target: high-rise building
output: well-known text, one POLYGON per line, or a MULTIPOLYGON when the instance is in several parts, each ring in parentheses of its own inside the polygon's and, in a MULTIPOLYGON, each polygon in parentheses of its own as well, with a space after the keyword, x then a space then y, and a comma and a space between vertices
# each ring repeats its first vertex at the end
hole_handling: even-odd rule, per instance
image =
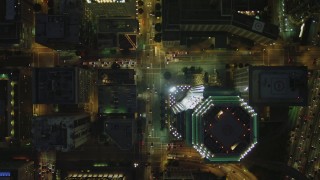
POLYGON ((254 147, 258 140, 257 123, 257 114, 235 91, 212 87, 205 87, 201 86, 192 88, 189 86, 178 86, 170 89, 170 104, 172 112, 172 116, 170 119, 170 130, 174 137, 178 139, 185 139, 187 144, 194 147, 200 154, 204 158, 210 162, 232 162, 239 161, 254 147))
POLYGON ((235 161, 239 161, 247 155, 258 141, 257 124, 257 115, 251 107, 246 104, 243 99, 237 96, 210 96, 195 108, 191 115, 192 132, 192 136, 187 136, 187 140, 191 141, 193 146, 200 154, 211 162, 219 162, 224 161, 228 162, 235 161))
POLYGON ((269 44, 273 42, 277 39, 279 31, 277 27, 261 19, 256 18, 253 16, 245 15, 250 13, 242 13, 242 11, 246 11, 255 12, 252 14, 257 15, 259 11, 263 10, 264 7, 258 6, 265 4, 266 1, 259 1, 259 3, 252 3, 252 1, 243 1, 229 0, 231 1, 206 0, 201 2, 194 0, 163 0, 162 3, 163 6, 162 11, 163 16, 162 21, 162 41, 165 46, 180 45, 189 46, 195 40, 203 38, 208 40, 209 36, 215 48, 225 48, 229 46, 229 41, 233 36, 237 36, 262 44, 269 44))
POLYGON ((302 67, 292 66, 248 66, 250 67, 239 68, 235 70, 234 77, 234 82, 236 90, 240 92, 241 96, 249 102, 249 104, 253 106, 258 105, 280 105, 284 106, 295 105, 303 106, 307 105, 308 101, 307 80, 307 67, 301 66, 302 67))
POLYGON ((38 151, 47 150, 56 150, 65 152, 76 148, 84 144, 88 140, 90 133, 90 115, 82 113, 84 114, 46 115, 48 116, 34 116, 32 120, 33 124, 32 129, 33 139, 33 143, 35 147, 38 151))
POLYGON ((88 102, 89 86, 92 74, 89 70, 79 68, 63 67, 59 67, 57 68, 37 68, 33 69, 33 90, 32 95, 33 103, 38 104, 73 104, 84 103, 88 102))

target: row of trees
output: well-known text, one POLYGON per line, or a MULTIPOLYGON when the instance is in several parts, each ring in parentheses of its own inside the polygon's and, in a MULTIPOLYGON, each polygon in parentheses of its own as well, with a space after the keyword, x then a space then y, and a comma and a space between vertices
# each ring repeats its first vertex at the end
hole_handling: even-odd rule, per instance
MULTIPOLYGON (((193 74, 201 74, 203 71, 204 70, 200 67, 190 66, 192 67, 184 67, 182 68, 182 72, 183 72, 185 77, 188 78, 192 77, 193 74)), ((172 74, 168 71, 165 71, 163 75, 164 79, 169 80, 172 78, 172 74)))
MULTIPOLYGON (((238 64, 237 63, 233 64, 233 67, 236 68, 241 68, 246 67, 251 65, 247 63, 246 64, 240 63, 238 64)), ((225 67, 226 69, 230 69, 232 66, 230 64, 226 64, 225 67)))
POLYGON ((201 67, 198 67, 193 66, 189 67, 184 67, 182 68, 182 72, 183 72, 186 78, 192 77, 193 74, 201 74, 203 70, 201 67))

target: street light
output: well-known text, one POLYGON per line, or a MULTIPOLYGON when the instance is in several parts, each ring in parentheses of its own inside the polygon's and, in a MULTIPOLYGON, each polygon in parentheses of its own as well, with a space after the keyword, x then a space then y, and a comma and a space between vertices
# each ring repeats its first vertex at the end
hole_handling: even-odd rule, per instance
POLYGON ((139 164, 138 163, 134 163, 134 166, 135 168, 139 166, 139 164))

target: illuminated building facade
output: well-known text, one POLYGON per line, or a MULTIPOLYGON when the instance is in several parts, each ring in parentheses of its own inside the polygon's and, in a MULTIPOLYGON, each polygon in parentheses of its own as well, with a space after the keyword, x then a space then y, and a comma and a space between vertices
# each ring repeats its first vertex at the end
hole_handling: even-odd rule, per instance
MULTIPOLYGON (((60 174, 61 179, 69 180, 92 179, 110 180, 127 180, 136 179, 135 175, 132 171, 128 166, 132 166, 132 162, 119 162, 121 163, 114 161, 104 161, 100 159, 96 159, 98 160, 93 160, 87 161, 85 160, 77 162, 71 161, 62 161, 57 163, 57 169, 61 169, 60 174)), ((98 156, 101 156, 101 152, 100 155, 98 156)))
POLYGON ((209 87, 199 86, 195 87, 187 86, 177 86, 171 88, 169 97, 172 114, 169 127, 172 134, 176 139, 185 139, 188 144, 196 149, 201 155, 204 158, 210 162, 231 162, 240 161, 254 146, 257 142, 257 138, 258 134, 257 129, 257 115, 254 111, 243 99, 238 96, 238 92, 231 90, 224 90, 220 88, 213 89, 209 87))
POLYGON ((86 8, 91 11, 94 15, 95 16, 100 17, 98 16, 109 17, 126 17, 135 18, 136 14, 136 4, 135 0, 87 0, 86 8))
POLYGON ((85 178, 96 179, 110 179, 125 180, 126 178, 126 176, 122 173, 113 173, 109 172, 101 173, 88 173, 78 172, 80 173, 72 172, 74 173, 69 173, 66 178, 66 179, 71 180, 76 180, 85 178))
POLYGON ((18 113, 19 115, 19 103, 17 102, 19 99, 18 81, 19 75, 18 71, 5 70, 1 70, 0 73, 0 142, 11 139, 18 136, 15 132, 15 129, 18 129, 18 124, 19 118, 18 113))
POLYGON ((252 149, 257 142, 257 115, 252 108, 245 103, 239 96, 210 96, 196 107, 191 115, 192 131, 191 141, 193 146, 201 155, 203 157, 207 159, 211 162, 216 162, 227 161, 225 162, 239 161, 252 149))
POLYGON ((193 109, 203 98, 203 96, 204 86, 200 85, 201 86, 192 87, 188 85, 183 85, 181 86, 176 86, 170 89, 170 106, 172 106, 172 109, 175 114, 179 113, 179 112, 188 110, 189 109, 193 109), (186 96, 182 97, 184 98, 179 100, 179 99, 181 95, 181 94, 186 96), (186 93, 183 92, 186 91, 186 93))

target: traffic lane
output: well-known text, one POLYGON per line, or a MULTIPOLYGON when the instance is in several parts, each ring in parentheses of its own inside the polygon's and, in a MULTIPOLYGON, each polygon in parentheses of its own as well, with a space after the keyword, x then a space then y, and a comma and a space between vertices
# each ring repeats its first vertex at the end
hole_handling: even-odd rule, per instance
POLYGON ((194 169, 201 169, 201 171, 205 172, 209 172, 214 174, 220 177, 222 177, 226 175, 226 174, 223 169, 217 167, 213 167, 210 165, 200 163, 196 162, 194 162, 186 160, 179 160, 179 166, 182 167, 194 169))
MULTIPOLYGON (((200 59, 196 58, 191 60, 190 58, 183 59, 179 59, 179 60, 173 62, 169 62, 166 66, 166 68, 170 68, 170 66, 181 65, 187 66, 186 65, 187 62, 188 64, 188 66, 204 66, 209 65, 218 67, 216 68, 218 69, 225 68, 225 65, 228 64, 239 63, 230 57, 222 56, 224 57, 218 57, 210 59, 200 59)), ((246 64, 247 63, 253 65, 260 65, 262 64, 262 60, 248 59, 240 61, 240 62, 244 64, 246 64)))
POLYGON ((240 54, 234 55, 227 55, 221 56, 213 54, 214 55, 200 56, 191 56, 187 55, 182 57, 178 57, 174 59, 176 60, 169 61, 169 64, 174 62, 178 62, 183 61, 181 62, 196 63, 200 63, 198 62, 205 63, 210 62, 213 64, 220 64, 239 63, 248 63, 259 64, 259 65, 263 64, 263 60, 262 56, 241 55, 240 54))
MULTIPOLYGON (((156 94, 154 90, 153 93, 154 98, 153 103, 153 125, 155 133, 155 136, 160 138, 160 141, 165 144, 167 144, 169 141, 168 135, 168 131, 166 128, 162 129, 161 126, 161 120, 160 113, 161 115, 160 104, 160 99, 159 95, 161 92, 158 83, 155 83, 157 92, 156 94)), ((158 75, 159 77, 159 74, 158 75)))
POLYGON ((191 147, 178 147, 176 148, 171 148, 167 150, 168 154, 175 154, 180 155, 178 154, 189 156, 191 156, 189 155, 201 158, 200 154, 193 148, 191 147))
POLYGON ((236 174, 241 174, 241 178, 253 180, 256 180, 257 179, 256 176, 243 167, 243 166, 235 164, 230 164, 226 166, 230 167, 234 172, 235 170, 236 174))
MULTIPOLYGON (((31 75, 32 77, 32 72, 30 68, 24 68, 20 70, 20 76, 19 80, 20 94, 20 111, 21 111, 20 116, 33 116, 32 109, 32 100, 31 96, 32 88, 32 80, 31 75)), ((26 119, 28 122, 28 120, 31 121, 30 119, 26 119)))

